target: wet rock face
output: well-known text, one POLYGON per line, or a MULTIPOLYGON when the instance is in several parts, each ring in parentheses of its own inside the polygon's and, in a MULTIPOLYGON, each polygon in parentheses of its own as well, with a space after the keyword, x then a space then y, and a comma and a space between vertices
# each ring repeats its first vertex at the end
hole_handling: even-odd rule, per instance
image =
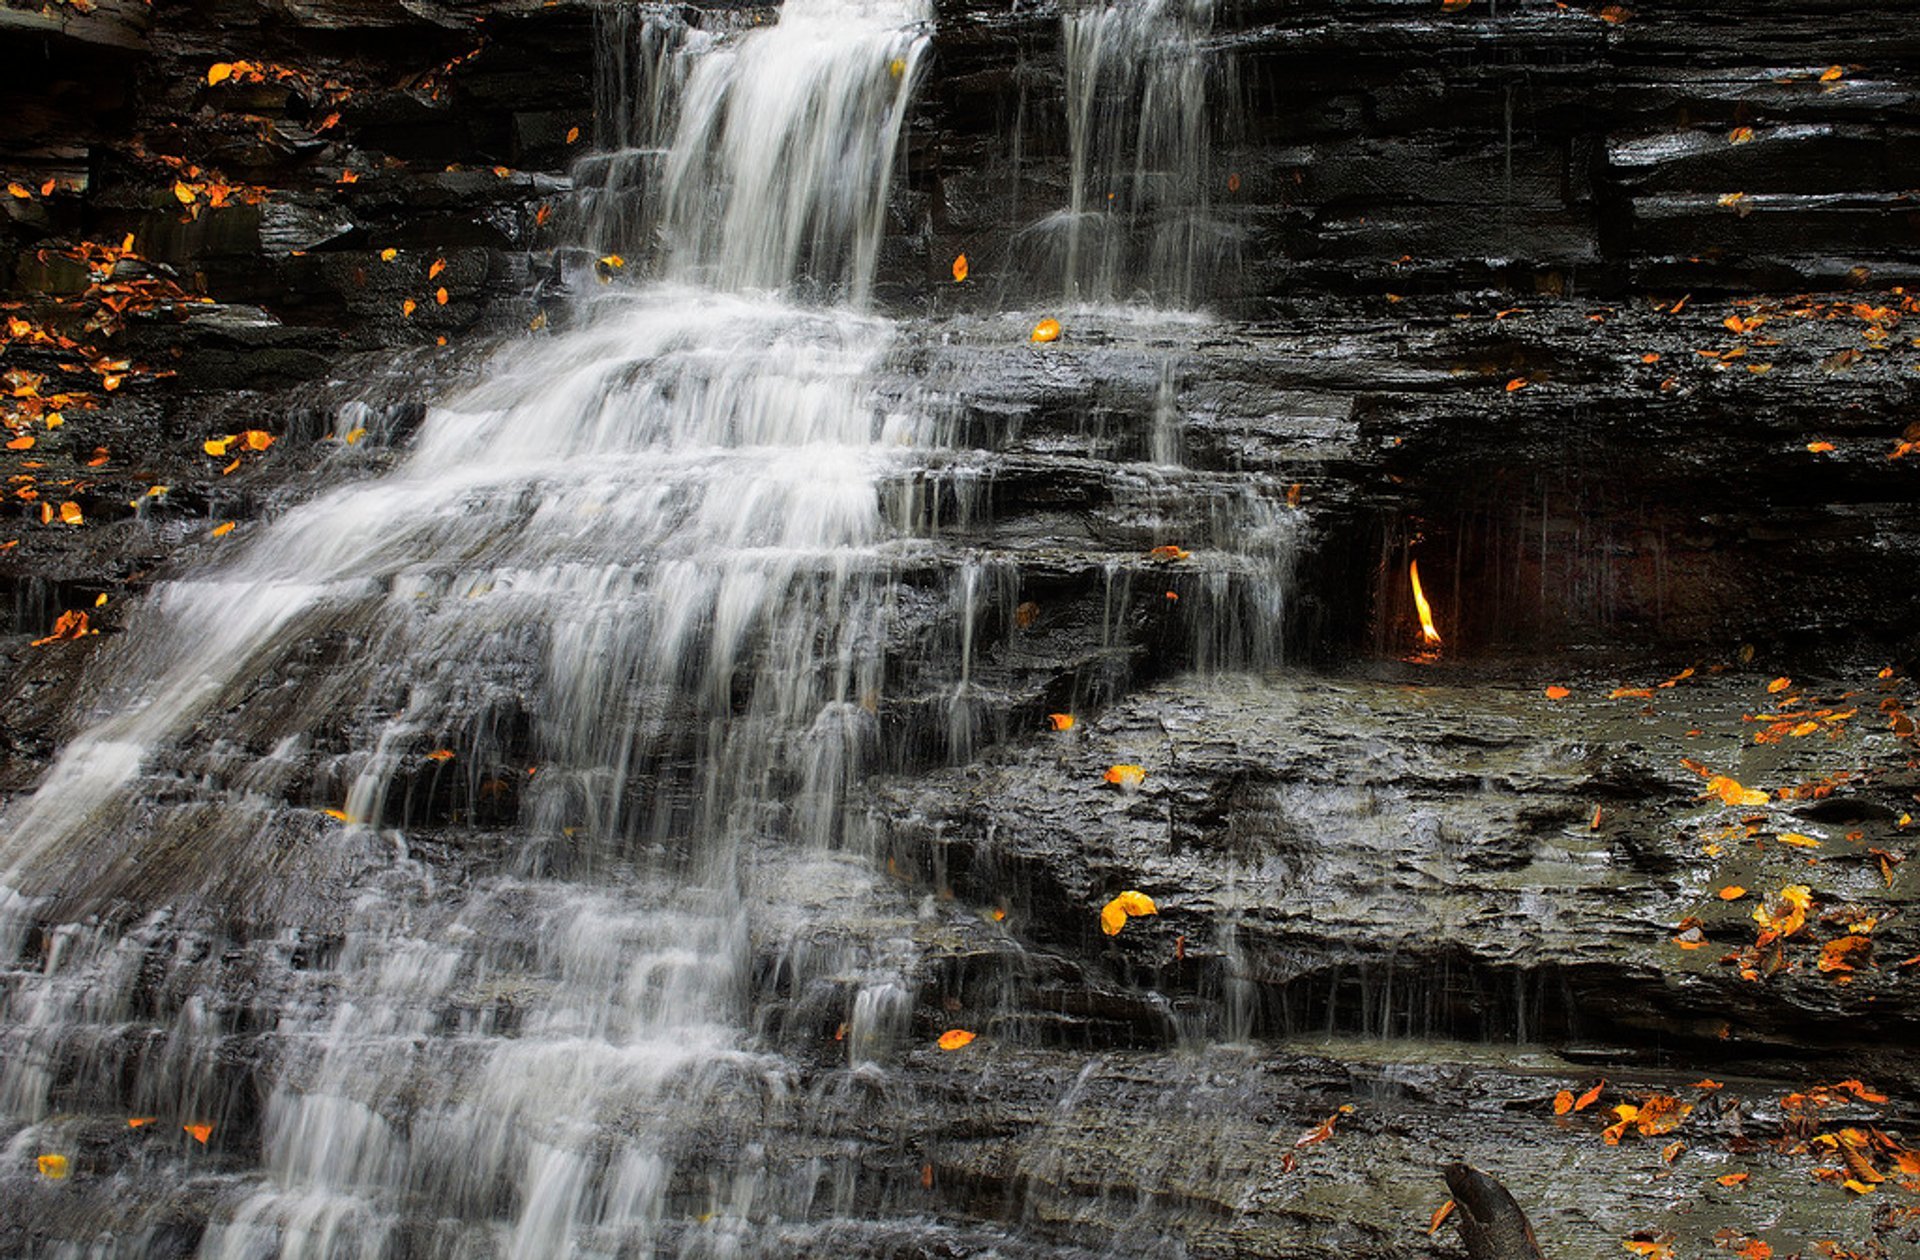
MULTIPOLYGON (((1894 1101, 1834 1098, 1820 1116, 1914 1140, 1912 871, 1913 741, 1899 732, 1920 616, 1914 434, 1914 110, 1920 34, 1872 6, 1767 2, 1606 20, 1551 4, 1477 1, 1459 16, 1401 3, 1224 7, 1185 53, 1208 67, 1210 154, 1183 186, 1092 190, 1115 258, 1150 258, 1155 218, 1129 190, 1192 213, 1214 243, 1178 290, 1122 284, 1099 296, 1214 308, 1214 321, 1075 313, 1054 225, 1072 179, 1058 10, 943 3, 887 221, 879 304, 903 319, 881 392, 937 413, 954 440, 885 489, 889 522, 928 540, 900 569, 859 814, 874 856, 793 913, 793 888, 758 888, 753 1034, 781 1062, 686 1130, 667 1249, 705 1237, 704 1171, 738 1163, 746 1115, 787 1214, 768 1255, 1457 1255, 1423 1230, 1444 1196, 1440 1165, 1462 1157, 1508 1183, 1552 1256, 1612 1254, 1628 1230, 1675 1231, 1700 1251, 1770 1220, 1780 1255, 1833 1235, 1898 1256, 1914 1227, 1806 1171, 1818 1162, 1780 1098, 1813 1082, 1866 1076, 1894 1101), (1679 1165, 1647 1134, 1605 1146, 1596 1110, 1557 1123, 1552 1098, 1607 1077, 1603 1108, 1661 1093, 1693 1104, 1679 1165), (859 984, 836 932, 900 946, 905 988, 867 1053, 840 1040, 859 984), (1417 664, 1406 561, 1420 558, 1447 646, 1417 664), (1811 884, 1811 927, 1763 949, 1752 912, 1811 884), (1825 784, 1828 794, 1730 806, 1686 760, 1772 791, 1825 784), (1824 947, 1871 917, 1874 966, 1823 970, 1824 947), (1132 887, 1161 910, 1106 938, 1097 908, 1132 887), (1816 676, 1784 735, 1768 678, 1816 676), (1101 781, 1112 763, 1148 768, 1138 793, 1101 781), (1043 313, 1068 325, 1050 348, 1024 340, 1043 313), (932 1039, 961 1024, 982 1039, 949 1056, 932 1039), (1269 535, 1243 537, 1246 504, 1267 507, 1269 535), (1149 558, 1175 540, 1200 559, 1149 558)), ((573 158, 598 141, 590 5, 325 3, 101 5, 87 20, 0 9, 0 167, 32 195, 1 198, 0 270, 11 312, 50 335, 9 335, 0 367, 86 387, 57 428, 34 416, 0 551, 8 675, 0 687, 0 791, 24 793, 114 683, 82 672, 150 582, 218 555, 210 531, 389 467, 429 399, 590 274, 568 187, 605 174, 573 158), (278 440, 230 470, 202 444, 253 427, 278 440), (29 646, 79 609, 106 635, 29 646), (46 500, 78 503, 84 524, 40 523, 46 500)), ((408 833, 404 861, 373 840, 341 844, 316 809, 398 692, 326 686, 358 644, 338 630, 191 735, 182 764, 155 770, 155 816, 188 856, 105 914, 128 924, 195 893, 103 964, 132 1014, 34 1045, 96 1180, 56 1203, 29 1176, 0 1173, 0 1250, 25 1252, 120 1221, 151 1255, 193 1254, 222 1195, 262 1158, 265 1098, 288 1067, 281 1021, 336 1001, 357 900, 377 890, 430 920, 516 864, 578 875, 565 845, 530 855, 516 825, 535 715, 521 707, 533 644, 470 663, 462 753, 513 775, 422 763, 397 778, 381 820, 408 833), (153 1099, 182 1054, 196 1101, 222 1118, 205 1173, 127 1210, 111 1170, 174 1169, 108 1105, 153 1099), (220 837, 270 836, 274 890, 184 842, 213 834, 174 790, 264 755, 286 713, 326 714, 220 837)), ((517 1035, 539 982, 513 975, 436 998, 422 1036, 517 1035)), ((697 775, 666 761, 623 805, 670 813, 697 775)), ((540 915, 509 898, 473 920, 492 938, 534 940, 540 915)), ((20 945, 16 985, 80 936, 52 926, 20 945)), ((437 1082, 413 1059, 390 1101, 397 1118, 437 1082)), ((769 15, 716 3, 681 15, 716 31, 769 15)))

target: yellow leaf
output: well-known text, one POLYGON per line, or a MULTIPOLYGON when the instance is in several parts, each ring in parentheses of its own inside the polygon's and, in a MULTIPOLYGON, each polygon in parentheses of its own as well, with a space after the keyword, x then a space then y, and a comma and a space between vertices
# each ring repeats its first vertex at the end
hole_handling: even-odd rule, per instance
POLYGON ((215 86, 231 77, 234 67, 229 63, 215 63, 208 68, 206 79, 208 86, 215 86))
POLYGON ((1778 677, 1767 684, 1767 690, 1769 694, 1776 694, 1791 687, 1793 682, 1788 676, 1778 677))
POLYGON ((604 266, 615 269, 624 268, 624 258, 617 254, 610 254, 599 258, 599 263, 604 266))
POLYGON ((348 823, 352 821, 349 815, 342 810, 331 808, 326 808, 322 812, 337 821, 344 823, 348 823))
POLYGON ((1108 902, 1101 910, 1100 921, 1104 933, 1110 936, 1118 934, 1128 918, 1157 914, 1157 908, 1151 898, 1135 890, 1129 890, 1123 892, 1108 902))
POLYGON ((85 522, 81 506, 71 500, 60 503, 59 513, 63 522, 70 525, 79 525, 85 522))
POLYGON ((37 1157, 37 1165, 40 1175, 51 1180, 61 1180, 67 1177, 69 1169, 69 1162, 66 1156, 59 1154, 42 1154, 37 1157))
POLYGON ((1073 715, 1064 713, 1055 713, 1048 715, 1053 731, 1066 731, 1072 729, 1075 724, 1075 719, 1073 715))
POLYGON ((221 537, 232 531, 235 527, 235 522, 228 521, 221 524, 213 528, 211 532, 211 536, 216 538, 221 537))
POLYGON ((897 79, 901 77, 905 73, 907 62, 902 58, 895 58, 890 62, 889 69, 890 77, 897 79))
POLYGON ((389 247, 380 251, 379 258, 384 262, 393 262, 397 257, 397 248, 389 247))
POLYGON ((51 430, 62 426, 65 422, 65 416, 60 411, 51 411, 44 418, 45 427, 51 430))
POLYGON ((1843 77, 1844 71, 1840 65, 1832 65, 1820 75, 1820 82, 1827 83, 1837 81, 1843 77))
POLYGON ((1716 775, 1709 778, 1706 788, 1708 794, 1717 796, 1727 805, 1756 806, 1767 804, 1770 798, 1764 791, 1745 788, 1732 778, 1724 775, 1716 775))
POLYGON ((258 430, 246 430, 240 435, 248 449, 256 451, 263 451, 273 444, 275 440, 271 434, 258 430))
POLYGON ((965 1047, 976 1039, 976 1034, 970 1031, 955 1028, 944 1032, 938 1039, 937 1044, 942 1051, 953 1051, 965 1047))
POLYGON ((203 442, 203 450, 207 455, 217 457, 225 457, 228 453, 228 447, 235 439, 232 435, 216 439, 209 439, 203 442))
POLYGON ((345 436, 344 440, 347 444, 351 445, 355 444, 364 437, 366 430, 364 427, 356 427, 345 436))
POLYGON ((109 602, 109 596, 103 592, 97 596, 94 605, 96 608, 106 606, 109 602))
POLYGON ((952 274, 955 282, 964 282, 967 278, 969 273, 968 260, 966 254, 962 253, 955 258, 952 265, 952 274))
POLYGON ((7 192, 12 196, 18 199, 31 199, 32 195, 31 191, 24 186, 16 182, 10 182, 7 186, 7 192))
POLYGON ((197 193, 194 187, 183 181, 177 181, 173 187, 173 192, 177 200, 184 205, 192 205, 196 201, 197 193))
POLYGON ((1137 788, 1144 780, 1146 773, 1142 766, 1131 764, 1116 764, 1109 767, 1104 776, 1105 782, 1126 788, 1137 788))
POLYGON ((1875 1186, 1852 1178, 1848 1178, 1842 1182, 1845 1188, 1857 1195, 1863 1195, 1871 1193, 1875 1190, 1875 1186))
POLYGON ((1821 846, 1821 842, 1817 839, 1797 833, 1787 832, 1780 834, 1776 837, 1780 843, 1796 847, 1809 848, 1816 848, 1821 846))
POLYGON ((1046 318, 1039 321, 1034 327, 1030 335, 1030 340, 1037 343, 1045 343, 1055 341, 1061 334, 1061 326, 1057 320, 1050 318, 1046 318))

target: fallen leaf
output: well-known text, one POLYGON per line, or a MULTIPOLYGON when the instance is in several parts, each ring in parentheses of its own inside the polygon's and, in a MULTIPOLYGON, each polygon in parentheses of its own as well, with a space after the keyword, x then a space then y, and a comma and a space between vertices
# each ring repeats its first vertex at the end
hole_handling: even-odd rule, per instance
POLYGON ((955 282, 964 282, 967 278, 969 273, 968 258, 963 252, 952 261, 952 275, 955 282))
POLYGON ((1843 66, 1833 65, 1826 69, 1820 76, 1820 82, 1829 83, 1842 79, 1844 72, 1843 66))
POLYGON ((53 642, 71 639, 79 639, 91 633, 88 622, 88 615, 83 611, 69 610, 61 613, 57 619, 50 634, 32 641, 33 647, 53 642))
POLYGON ((1724 1175, 1716 1178, 1718 1184, 1727 1187, 1736 1187, 1750 1179, 1751 1173, 1743 1171, 1724 1175))
POLYGON ((977 1033, 957 1028, 946 1031, 938 1038, 937 1045, 942 1051, 951 1051, 961 1049, 975 1040, 977 1033))
POLYGON ((1715 775, 1710 777, 1706 785, 1707 794, 1719 797, 1723 803, 1730 805, 1755 806, 1767 804, 1771 799, 1765 791, 1745 788, 1729 776, 1715 775))
POLYGON ((1446 13, 1457 13, 1463 11, 1471 4, 1471 0, 1441 0, 1441 10, 1446 13))
POLYGON ((1544 693, 1549 700, 1562 700, 1572 695, 1568 688, 1557 684, 1546 687, 1544 693))
POLYGON ((1576 1098, 1573 1110, 1579 1112, 1591 1105, 1599 1099, 1606 1083, 1604 1079, 1576 1098))
POLYGON ((1730 144, 1737 145, 1748 143, 1754 138, 1753 129, 1749 126, 1740 126, 1732 129, 1728 134, 1728 140, 1730 144))
POLYGON ((1147 554, 1148 559, 1156 561, 1168 562, 1184 560, 1190 558, 1190 552, 1176 545, 1168 544, 1152 548, 1147 554))
POLYGON ((1562 1089, 1556 1093, 1553 1103, 1553 1111, 1556 1116, 1564 1115, 1573 1110, 1574 1102, 1574 1096, 1570 1090, 1562 1089))
POLYGON ((60 503, 59 514, 63 523, 70 525, 80 525, 84 523, 83 511, 78 503, 70 501, 60 503))
POLYGON ((1671 1164, 1686 1150, 1686 1144, 1681 1141, 1676 1141, 1663 1148, 1661 1153, 1663 1162, 1671 1164))
POLYGON ((1744 887, 1737 885, 1730 885, 1721 888, 1718 892, 1718 897, 1724 901, 1734 901, 1746 896, 1748 890, 1744 887))
POLYGON ((441 287, 436 290, 434 295, 436 303, 441 306, 446 306, 449 301, 449 292, 445 287, 441 287))
POLYGON ((428 272, 428 279, 431 280, 436 278, 445 270, 447 265, 444 258, 436 258, 430 264, 428 272))
POLYGON ((1807 444, 1805 449, 1811 453, 1825 453, 1834 451, 1836 447, 1833 443, 1825 441, 1817 441, 1807 444))
POLYGON ((416 302, 412 298, 403 299, 402 308, 402 313, 404 317, 410 317, 417 308, 416 302))
POLYGON ((1116 764, 1109 767, 1104 776, 1104 782, 1129 789, 1139 787, 1146 776, 1145 768, 1132 764, 1116 764))
POLYGON ((1333 1135, 1336 1122, 1341 1115, 1350 1114, 1354 1109, 1351 1104, 1345 1104, 1312 1129, 1305 1132, 1295 1143, 1296 1149, 1318 1144, 1327 1140, 1333 1135))
POLYGON ((426 754, 426 759, 436 762, 441 763, 454 759, 455 754, 452 750, 443 748, 435 750, 426 754))
POLYGON ((190 1124, 182 1126, 183 1130, 204 1146, 208 1143, 211 1134, 213 1130, 213 1126, 205 1124, 190 1124))
POLYGON ((207 86, 215 86, 231 77, 234 68, 231 63, 215 63, 209 67, 206 76, 207 86))
POLYGON ((151 1116, 141 1116, 137 1117, 129 1117, 126 1123, 129 1128, 139 1128, 156 1122, 157 1117, 151 1116))
POLYGON ((569 145, 574 144, 579 138, 581 133, 578 125, 570 128, 566 134, 565 143, 569 145))
POLYGON ((276 439, 269 433, 259 430, 246 430, 240 436, 247 448, 256 451, 265 451, 276 439))
POLYGON ((1776 838, 1780 843, 1794 847, 1809 848, 1816 848, 1821 847, 1821 842, 1817 839, 1797 833, 1785 832, 1777 834, 1776 838))
POLYGON ((1776 694, 1791 687, 1793 682, 1789 677, 1781 676, 1768 683, 1766 689, 1769 694, 1776 694))
POLYGON ((31 435, 24 435, 8 440, 5 448, 12 450, 25 450, 30 449, 35 445, 36 439, 31 435))
POLYGON ((1604 21, 1611 24, 1621 24, 1626 22, 1632 15, 1630 10, 1618 5, 1609 5, 1602 8, 1599 13, 1600 18, 1604 21))
POLYGON ((331 808, 322 809, 322 813, 335 820, 344 823, 348 823, 352 821, 351 817, 342 810, 331 808))
POLYGON ((1453 1199, 1449 1198, 1432 1214, 1427 1232, 1430 1235, 1436 1233, 1442 1224, 1454 1210, 1456 1205, 1453 1199))
POLYGON ((1043 318, 1033 328, 1030 335, 1030 341, 1038 343, 1045 343, 1055 341, 1061 334, 1061 326, 1057 320, 1050 318, 1043 318))
POLYGON ((391 262, 395 260, 398 252, 396 248, 388 247, 380 251, 379 258, 384 262, 391 262))
POLYGON ((37 1166, 40 1176, 50 1180, 61 1180, 67 1177, 69 1169, 69 1161, 65 1155, 48 1153, 37 1156, 37 1166))
POLYGON ((1509 380, 1504 387, 1505 392, 1512 393, 1527 387, 1530 383, 1526 377, 1516 377, 1509 380))
POLYGON ((1100 915, 1100 921, 1104 934, 1111 936, 1119 934, 1129 918, 1158 914, 1155 902, 1142 893, 1130 890, 1121 893, 1103 906, 1100 915))
POLYGON ((232 531, 235 527, 235 522, 229 521, 221 524, 213 528, 211 532, 211 536, 216 538, 221 537, 232 531))
POLYGON ((1064 713, 1054 713, 1048 715, 1051 726, 1054 731, 1066 731, 1072 729, 1075 724, 1075 719, 1073 715, 1064 713))

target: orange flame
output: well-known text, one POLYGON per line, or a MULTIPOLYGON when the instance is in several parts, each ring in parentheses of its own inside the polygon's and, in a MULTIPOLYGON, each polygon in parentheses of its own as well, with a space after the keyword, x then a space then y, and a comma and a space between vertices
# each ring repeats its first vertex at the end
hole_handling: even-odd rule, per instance
POLYGON ((1443 641, 1434 624, 1431 607, 1423 591, 1416 560, 1410 563, 1409 570, 1412 592, 1421 626, 1423 640, 1429 645, 1437 648, 1443 641))

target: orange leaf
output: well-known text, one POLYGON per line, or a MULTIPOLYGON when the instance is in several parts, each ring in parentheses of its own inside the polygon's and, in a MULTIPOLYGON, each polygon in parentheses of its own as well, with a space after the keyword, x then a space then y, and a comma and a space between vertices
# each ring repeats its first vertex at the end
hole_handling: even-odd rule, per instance
POLYGON ((976 1033, 958 1028, 946 1031, 938 1038, 937 1045, 942 1051, 953 1051, 965 1047, 976 1039, 976 1033))
POLYGON ((1468 8, 1472 0, 1441 0, 1441 11, 1448 13, 1458 13, 1468 8))
POLYGON ((1061 334, 1061 326, 1057 320, 1050 318, 1043 318, 1033 328, 1030 335, 1030 340, 1037 343, 1045 343, 1055 341, 1061 334))
POLYGON ((343 811, 338 809, 328 808, 321 811, 326 815, 335 820, 343 823, 347 823, 352 821, 351 817, 343 811))
POLYGON ((1820 82, 1827 83, 1837 81, 1843 77, 1844 71, 1840 65, 1832 65, 1820 75, 1820 82))
POLYGON ((1430 1235, 1434 1234, 1453 1211, 1456 1205, 1453 1199, 1449 1197, 1432 1215, 1427 1232, 1430 1235))
POLYGON ((1048 715, 1053 731, 1066 731, 1072 729, 1075 724, 1075 719, 1073 715, 1064 713, 1054 713, 1048 715))
POLYGON ((69 1161, 65 1155, 49 1153, 37 1156, 37 1168, 40 1175, 50 1180, 60 1180, 68 1177, 69 1161))
POLYGON ((1623 24, 1632 16, 1631 11, 1619 5, 1609 5, 1602 8, 1599 13, 1600 18, 1604 21, 1611 24, 1623 24))
POLYGON ((126 1123, 129 1128, 139 1128, 155 1122, 158 1117, 150 1116, 142 1116, 138 1117, 129 1117, 126 1123))
POLYGON ((1556 1116, 1564 1115, 1572 1111, 1574 1103, 1574 1096, 1570 1090, 1563 1089, 1557 1092, 1553 1101, 1553 1111, 1556 1116))
POLYGON ((955 283, 964 282, 967 278, 969 273, 968 258, 963 252, 955 258, 952 264, 952 273, 955 283))
POLYGON ((1791 687, 1793 681, 1788 677, 1783 676, 1775 679, 1767 684, 1767 691, 1771 694, 1776 694, 1791 687))
POLYGON ((1751 1173, 1743 1171, 1720 1176, 1716 1180, 1721 1186, 1732 1187, 1740 1185, 1749 1180, 1751 1173))
POLYGON ((1686 1148, 1686 1144, 1681 1141, 1676 1141, 1663 1148, 1662 1153, 1663 1162, 1671 1164, 1686 1148))
POLYGON ((213 528, 211 532, 211 536, 216 538, 221 537, 232 531, 235 527, 235 522, 229 521, 221 524, 213 528))
POLYGON ((435 750, 425 755, 428 760, 441 763, 451 760, 456 756, 452 750, 442 748, 435 750))
POLYGON ((1156 561, 1175 561, 1184 560, 1190 558, 1190 552, 1176 545, 1168 544, 1152 548, 1147 554, 1148 559, 1156 561))
POLYGON ((1718 896, 1724 901, 1735 901, 1747 895, 1747 888, 1737 885, 1730 885, 1719 889, 1718 896))
POLYGON ((1833 443, 1825 441, 1816 441, 1811 443, 1807 444, 1806 449, 1812 453, 1825 453, 1834 451, 1836 449, 1833 443))
POLYGON ((1591 1105, 1599 1099, 1606 1083, 1603 1079, 1576 1099, 1573 1109, 1577 1112, 1581 1111, 1591 1105))
POLYGON ((9 440, 6 444, 6 448, 12 450, 24 450, 31 449, 35 444, 36 439, 31 435, 23 435, 9 440))
POLYGON ((273 444, 275 438, 266 432, 258 430, 246 430, 240 436, 248 448, 255 451, 263 451, 273 444))
POLYGON ((215 63, 209 67, 206 76, 207 86, 215 86, 232 76, 234 68, 231 63, 215 63))
POLYGON ((1504 387, 1506 392, 1511 393, 1526 388, 1530 383, 1526 377, 1516 377, 1509 380, 1504 387))
POLYGON ((59 513, 63 522, 69 525, 81 525, 84 521, 82 509, 75 501, 65 501, 60 504, 59 513))
POLYGON ((1144 780, 1146 773, 1142 766, 1130 764, 1116 764, 1109 767, 1104 776, 1104 782, 1125 788, 1137 788, 1144 780))
POLYGON ((381 250, 379 256, 382 262, 391 262, 395 260, 398 252, 396 248, 389 247, 381 250))
POLYGON ((1634 698, 1651 698, 1653 694, 1652 688, 1635 688, 1624 687, 1613 689, 1609 694, 1609 699, 1634 698))
POLYGON ((445 287, 441 287, 436 290, 434 297, 437 304, 441 306, 447 305, 449 301, 449 295, 448 291, 445 287))
POLYGON ((1729 144, 1738 145, 1750 142, 1754 137, 1753 129, 1749 126, 1740 126, 1732 129, 1728 134, 1729 144))
POLYGON ((213 1126, 205 1124, 191 1124, 182 1126, 183 1130, 204 1146, 208 1143, 211 1134, 213 1130, 213 1126))
POLYGON ((576 142, 580 136, 580 129, 577 125, 570 128, 566 134, 565 144, 571 145, 576 142))
POLYGON ((1549 700, 1562 700, 1572 695, 1568 688, 1557 684, 1546 687, 1544 693, 1549 700))
POLYGON ((402 307, 403 316, 410 317, 418 307, 414 299, 408 298, 403 300, 402 307))
POLYGON ((444 258, 436 258, 431 263, 429 267, 428 276, 429 280, 434 279, 446 269, 446 262, 444 258))

